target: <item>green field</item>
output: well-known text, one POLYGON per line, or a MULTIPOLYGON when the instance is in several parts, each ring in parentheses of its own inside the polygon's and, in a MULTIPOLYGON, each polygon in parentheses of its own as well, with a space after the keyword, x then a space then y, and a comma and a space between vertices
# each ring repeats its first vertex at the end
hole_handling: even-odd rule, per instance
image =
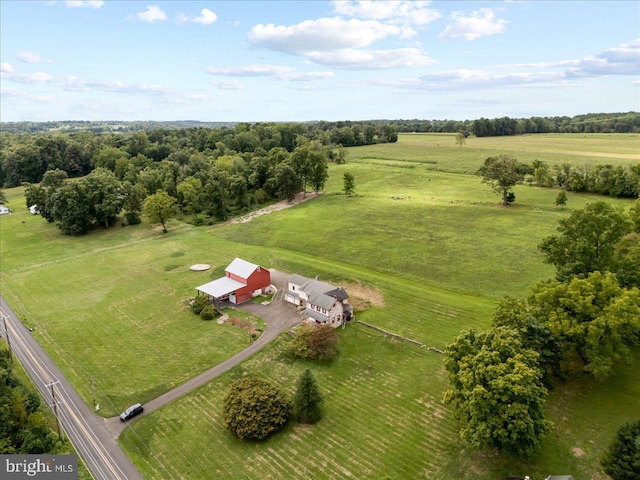
MULTIPOLYGON (((194 287, 216 277, 236 255, 269 267, 338 282, 360 283, 383 294, 385 305, 357 313, 359 319, 441 349, 464 327, 486 328, 497 300, 504 295, 524 296, 531 285, 554 274, 535 248, 542 238, 554 232, 557 221, 588 202, 603 199, 628 209, 632 202, 570 192, 566 208, 552 206, 558 190, 516 186, 516 204, 502 208, 499 198, 473 174, 487 156, 506 152, 525 162, 538 158, 551 164, 638 163, 639 135, 545 135, 467 140, 463 147, 456 146, 452 135, 403 135, 398 143, 348 149, 347 165, 332 165, 325 193, 309 202, 241 224, 198 228, 173 221, 166 235, 146 225, 97 231, 80 238, 63 237, 54 226, 28 214, 19 188, 7 192, 14 214, 0 218, 1 291, 60 365, 88 404, 92 402, 89 378, 95 380, 97 399, 106 415, 113 415, 130 403, 147 401, 203 371, 247 345, 246 333, 236 327, 201 321, 188 310, 186 299, 195 294, 194 287), (355 175, 357 196, 346 197, 340 193, 345 170, 355 175), (212 271, 197 274, 187 269, 193 263, 212 263, 212 271)), ((291 359, 283 347, 285 336, 238 368, 132 425, 120 441, 147 478, 399 478, 497 478, 511 474, 530 475, 533 480, 552 474, 571 473, 576 478, 604 478, 597 461, 619 424, 640 412, 640 351, 634 364, 604 385, 583 378, 552 391, 547 404, 548 417, 556 426, 535 458, 522 462, 488 451, 475 452, 457 438, 455 419, 440 399, 447 383, 440 355, 406 342, 392 341, 359 324, 340 331, 341 355, 328 366, 291 359), (263 443, 239 442, 223 429, 220 403, 233 379, 248 372, 273 379, 291 392, 299 373, 311 367, 326 397, 327 415, 314 427, 292 427, 263 443)))

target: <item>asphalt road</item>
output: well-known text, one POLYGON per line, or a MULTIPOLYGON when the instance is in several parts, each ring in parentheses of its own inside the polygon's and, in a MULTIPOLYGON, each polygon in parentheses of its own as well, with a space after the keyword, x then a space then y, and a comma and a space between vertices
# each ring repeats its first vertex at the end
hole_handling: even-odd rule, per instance
MULTIPOLYGON (((124 423, 117 417, 106 419, 97 415, 89 408, 11 308, 0 294, 0 313, 5 321, 0 321, 0 331, 6 340, 7 334, 3 327, 6 322, 11 349, 25 369, 45 400, 55 413, 64 432, 69 438, 95 479, 134 480, 143 478, 117 443, 117 438, 129 422, 124 423)), ((263 348, 280 334, 300 322, 301 318, 297 313, 296 308, 282 299, 287 279, 285 274, 271 269, 271 280, 278 290, 269 306, 247 303, 238 307, 264 319, 266 323, 264 334, 247 348, 182 385, 144 404, 144 415, 148 414, 209 381, 239 364, 263 348)))
POLYGON ((29 375, 45 401, 53 410, 66 437, 71 441, 94 478, 101 480, 128 480, 143 479, 143 477, 118 445, 117 438, 112 435, 107 427, 106 420, 94 413, 83 401, 62 373, 34 338, 5 300, 0 295, 0 313, 3 318, 0 324, 0 330, 4 338, 8 337, 11 349, 29 375))

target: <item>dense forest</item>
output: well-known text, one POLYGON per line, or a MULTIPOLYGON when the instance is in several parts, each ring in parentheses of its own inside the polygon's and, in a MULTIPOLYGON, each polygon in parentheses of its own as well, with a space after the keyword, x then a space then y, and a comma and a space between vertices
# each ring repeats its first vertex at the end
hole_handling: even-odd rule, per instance
POLYGON ((50 222, 55 222, 65 234, 83 234, 96 225, 111 227, 122 210, 127 224, 139 223, 145 201, 151 196, 153 202, 174 202, 187 221, 197 223, 221 221, 276 199, 292 199, 299 191, 321 191, 328 176, 328 162, 344 163, 344 147, 397 141, 397 132, 391 125, 354 122, 343 123, 317 122, 312 124, 238 124, 233 127, 141 130, 131 133, 96 133, 88 131, 23 135, 3 133, 0 151, 0 183, 7 187, 24 186, 28 206, 37 205, 39 213, 50 222), (78 176, 77 182, 67 180, 78 176))

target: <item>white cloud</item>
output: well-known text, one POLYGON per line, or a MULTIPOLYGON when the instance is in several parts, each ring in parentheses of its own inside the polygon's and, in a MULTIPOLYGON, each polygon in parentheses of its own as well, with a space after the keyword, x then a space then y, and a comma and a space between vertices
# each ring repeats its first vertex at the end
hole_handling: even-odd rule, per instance
POLYGON ((255 64, 253 65, 235 67, 209 67, 205 70, 212 74, 225 76, 248 77, 266 76, 269 77, 281 77, 293 71, 294 67, 288 67, 265 64, 255 64))
POLYGON ((538 86, 551 85, 556 85, 565 79, 563 74, 559 72, 519 73, 499 73, 476 70, 460 69, 458 70, 447 71, 423 75, 420 78, 421 82, 420 87, 424 88, 454 90, 460 88, 470 89, 485 88, 491 88, 511 86, 538 85, 538 86))
POLYGON ((217 14, 209 9, 203 8, 199 17, 191 17, 185 14, 181 14, 177 17, 179 22, 194 22, 199 23, 203 25, 208 25, 213 23, 217 21, 217 14))
POLYGON ((72 8, 101 8, 104 4, 103 0, 68 0, 65 2, 67 7, 72 8))
POLYGON ((245 88, 243 84, 236 80, 229 80, 227 81, 215 82, 211 82, 211 84, 222 90, 241 90, 245 88))
POLYGON ((152 23, 158 21, 163 21, 167 19, 167 15, 159 7, 154 5, 149 5, 151 6, 147 6, 145 11, 139 12, 132 16, 127 17, 130 18, 137 18, 137 19, 145 22, 152 23))
POLYGON ((54 77, 48 74, 42 72, 30 73, 16 73, 12 71, 10 72, 6 71, 2 71, 2 77, 6 79, 14 81, 18 83, 24 83, 28 84, 35 83, 48 83, 53 81, 54 77))
POLYGON ((168 87, 154 84, 128 84, 118 81, 93 80, 71 75, 55 77, 46 73, 41 72, 33 73, 17 73, 12 70, 7 69, 3 69, 1 73, 3 79, 24 84, 48 84, 65 90, 74 92, 103 91, 114 93, 155 96, 182 96, 189 97, 176 90, 168 87))
POLYGON ((403 49, 383 50, 367 50, 345 49, 329 52, 314 52, 308 56, 316 63, 347 69, 380 69, 424 66, 429 65, 435 62, 420 50, 416 48, 401 48, 403 49))
POLYGON ((622 44, 618 47, 607 49, 594 55, 587 56, 581 59, 576 59, 564 60, 556 62, 541 62, 535 63, 503 65, 502 68, 509 69, 555 69, 559 68, 564 69, 568 77, 589 77, 615 75, 637 75, 640 71, 640 38, 626 44, 622 44))
POLYGON ((0 72, 11 73, 14 71, 13 67, 7 62, 2 62, 0 65, 0 72))
POLYGON ((384 39, 390 36, 398 36, 402 38, 409 38, 415 36, 416 32, 410 28, 384 24, 374 20, 363 21, 356 19, 345 20, 340 17, 314 19, 308 20, 294 25, 288 26, 270 24, 266 25, 260 24, 253 27, 249 34, 249 41, 255 46, 265 48, 296 55, 306 55, 311 52, 328 51, 350 48, 359 48, 367 46, 376 41, 384 39))
POLYGON ((28 51, 20 51, 15 57, 20 61, 26 63, 38 63, 42 62, 51 63, 53 62, 51 60, 45 59, 36 53, 28 51))
POLYGON ((407 25, 424 25, 442 17, 438 11, 428 8, 431 2, 425 1, 364 1, 356 0, 340 1, 332 1, 334 10, 337 14, 367 19, 378 20, 387 20, 393 23, 399 23, 407 25))
POLYGON ((568 74, 576 76, 628 75, 637 75, 640 71, 640 39, 637 39, 627 44, 622 44, 618 47, 605 50, 595 55, 574 62, 573 67, 569 69, 568 74))
POLYGON ((464 16, 460 13, 453 13, 452 16, 454 23, 448 26, 439 36, 440 40, 449 39, 462 38, 468 41, 475 40, 482 37, 496 34, 500 34, 504 32, 507 21, 496 17, 492 9, 488 8, 482 8, 468 16, 464 16))
POLYGON ((200 23, 204 25, 208 25, 215 22, 217 19, 217 14, 212 11, 208 9, 204 8, 200 11, 201 15, 192 19, 193 23, 194 22, 200 23))
POLYGON ((286 79, 291 81, 302 82, 321 80, 334 77, 336 75, 332 72, 328 71, 322 72, 312 72, 292 73, 287 75, 286 79))
POLYGON ((329 71, 317 72, 296 72, 294 67, 290 67, 266 64, 255 64, 251 65, 234 67, 210 67, 206 68, 206 72, 216 75, 235 77, 272 77, 281 80, 300 81, 298 82, 306 81, 319 80, 333 77, 335 74, 329 71))

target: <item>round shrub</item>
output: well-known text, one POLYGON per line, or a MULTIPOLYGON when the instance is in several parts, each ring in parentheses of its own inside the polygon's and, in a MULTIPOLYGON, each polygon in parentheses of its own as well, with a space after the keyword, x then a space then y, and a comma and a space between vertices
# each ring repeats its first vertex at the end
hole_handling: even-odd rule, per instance
POLYGON ((201 318, 204 320, 213 320, 217 315, 217 311, 213 305, 209 304, 207 304, 202 310, 200 313, 201 318))
POLYGON ((241 439, 252 439, 261 440, 278 431, 287 423, 290 413, 290 405, 286 394, 271 382, 253 377, 246 377, 234 382, 224 400, 223 407, 223 417, 225 425, 234 435, 241 439))

